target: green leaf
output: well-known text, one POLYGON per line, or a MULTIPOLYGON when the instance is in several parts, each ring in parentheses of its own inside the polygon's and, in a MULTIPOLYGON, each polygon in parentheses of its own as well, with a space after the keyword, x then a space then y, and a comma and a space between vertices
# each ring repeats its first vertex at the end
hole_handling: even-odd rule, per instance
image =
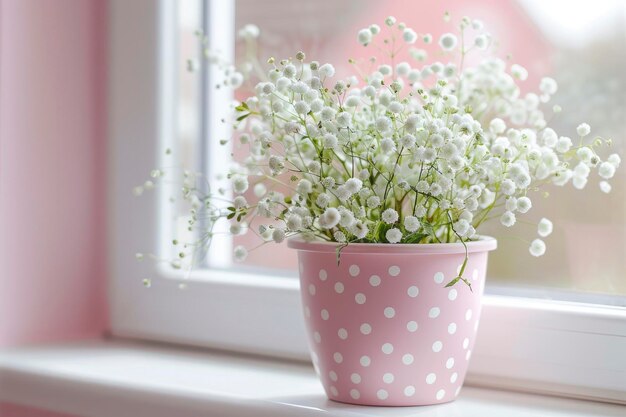
POLYGON ((238 117, 237 117, 236 121, 241 121, 248 117, 252 113, 247 113, 243 115, 242 115, 238 117))
POLYGON ((229 218, 229 220, 235 217, 236 213, 234 212, 230 213, 227 217, 228 220, 229 218))

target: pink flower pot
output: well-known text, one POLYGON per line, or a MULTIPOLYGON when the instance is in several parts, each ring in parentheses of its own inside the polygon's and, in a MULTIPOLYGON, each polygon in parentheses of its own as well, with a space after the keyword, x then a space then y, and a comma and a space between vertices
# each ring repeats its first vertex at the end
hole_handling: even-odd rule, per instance
POLYGON ((466 373, 478 326, 488 253, 498 245, 494 238, 486 238, 468 244, 469 260, 464 275, 472 284, 473 293, 462 281, 451 288, 445 288, 446 284, 456 276, 465 254, 462 244, 351 244, 342 250, 340 264, 337 266, 336 243, 306 242, 298 238, 291 238, 288 245, 298 251, 302 300, 311 354, 314 366, 330 399, 347 403, 382 406, 403 406, 424 405, 449 402, 458 396, 466 373))

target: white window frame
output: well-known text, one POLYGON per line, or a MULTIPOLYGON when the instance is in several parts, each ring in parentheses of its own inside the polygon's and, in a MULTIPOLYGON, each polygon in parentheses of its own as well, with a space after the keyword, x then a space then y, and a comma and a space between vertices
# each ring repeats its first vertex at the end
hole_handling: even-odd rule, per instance
MULTIPOLYGON (((109 186, 108 190, 111 330, 114 336, 172 342, 301 360, 309 360, 301 309, 298 280, 236 271, 208 269, 193 271, 188 278, 187 289, 178 290, 177 274, 148 261, 140 263, 135 260, 135 252, 153 250, 157 252, 167 239, 163 239, 157 226, 164 214, 159 193, 147 194, 138 199, 131 194, 132 185, 143 183, 150 170, 161 165, 162 145, 174 136, 175 100, 175 3, 171 0, 111 0, 109 10, 109 186), (148 290, 142 283, 145 277, 153 283, 148 290)), ((505 296, 485 295, 479 332, 467 381, 475 384, 626 403, 626 308, 505 296)), ((213 2, 210 19, 219 19, 225 33, 233 33, 233 0, 213 2)), ((212 96, 215 106, 223 105, 228 96, 212 96)))

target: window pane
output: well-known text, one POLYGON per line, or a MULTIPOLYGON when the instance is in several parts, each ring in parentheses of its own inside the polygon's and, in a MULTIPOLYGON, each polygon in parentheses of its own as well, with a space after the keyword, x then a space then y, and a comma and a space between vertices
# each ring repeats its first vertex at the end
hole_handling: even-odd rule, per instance
MULTIPOLYGON (((293 56, 300 50, 306 51, 307 60, 334 63, 339 77, 353 73, 347 58, 367 59, 372 50, 365 50, 357 44, 355 32, 373 22, 380 23, 388 15, 395 15, 420 32, 438 34, 451 30, 451 24, 443 20, 444 11, 449 11, 454 22, 466 15, 482 20, 498 41, 494 53, 511 64, 521 64, 529 70, 529 79, 521 83, 522 94, 537 91, 541 76, 551 76, 559 82, 559 90, 550 105, 559 104, 564 111, 548 122, 560 135, 577 137, 575 129, 580 122, 590 123, 593 134, 613 139, 613 152, 624 154, 626 103, 626 45, 624 7, 622 1, 604 0, 588 2, 525 0, 508 0, 496 2, 484 0, 438 2, 352 0, 340 1, 236 0, 236 28, 252 22, 262 29, 258 55, 263 63, 270 55, 277 59, 293 56)), ((608 303, 624 303, 625 298, 599 298, 594 295, 626 296, 626 229, 624 200, 625 182, 624 170, 620 169, 612 182, 613 191, 608 195, 600 191, 598 177, 592 177, 585 191, 574 190, 572 186, 548 188, 533 195, 533 209, 511 229, 504 229, 496 220, 480 232, 499 238, 499 250, 491 254, 489 276, 490 290, 568 299, 580 299, 608 303), (543 258, 532 258, 528 252, 528 242, 536 237, 536 225, 542 216, 554 221, 555 231, 546 241, 549 250, 543 258), (547 198, 540 197, 545 190, 551 195, 547 198)), ((270 243, 252 251, 242 267, 269 268, 295 272, 296 254, 285 246, 270 243)), ((260 242, 254 232, 233 240, 251 249, 260 242)), ((245 151, 235 146, 235 159, 242 159, 245 151)), ((239 57, 245 52, 239 39, 235 55, 239 57)), ((400 60, 410 60, 406 50, 400 60)))

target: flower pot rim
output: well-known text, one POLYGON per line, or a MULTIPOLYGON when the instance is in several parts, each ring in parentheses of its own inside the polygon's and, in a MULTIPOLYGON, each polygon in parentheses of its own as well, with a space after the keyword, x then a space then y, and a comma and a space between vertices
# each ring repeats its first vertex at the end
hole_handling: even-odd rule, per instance
MULTIPOLYGON (((344 247, 341 252, 343 254, 349 253, 356 254, 404 254, 417 255, 440 254, 465 254, 465 248, 462 243, 443 243, 421 244, 401 244, 379 243, 351 243, 344 247)), ((317 252, 330 252, 334 253, 340 244, 336 242, 328 242, 319 240, 307 241, 298 235, 287 239, 288 247, 302 251, 317 252)), ((489 236, 481 236, 475 241, 467 242, 467 252, 470 253, 491 251, 497 249, 497 240, 489 236)))

